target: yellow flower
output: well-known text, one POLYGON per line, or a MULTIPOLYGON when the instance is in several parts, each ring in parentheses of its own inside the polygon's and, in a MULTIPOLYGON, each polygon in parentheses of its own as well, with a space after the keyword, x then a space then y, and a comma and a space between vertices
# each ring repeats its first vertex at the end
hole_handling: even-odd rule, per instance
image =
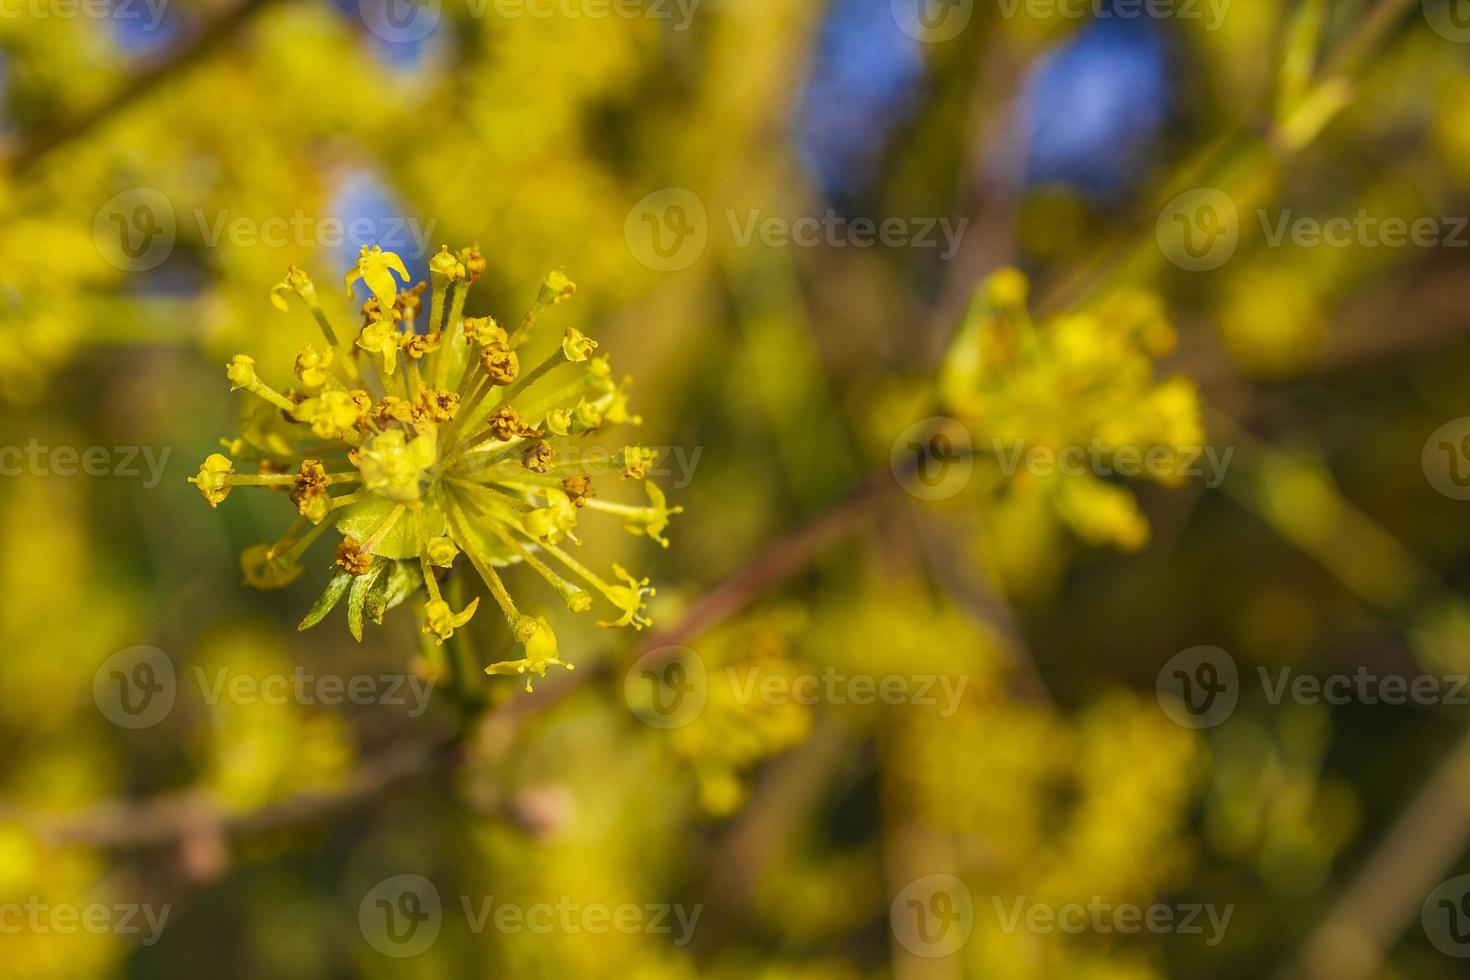
POLYGON ((306 274, 293 265, 289 268, 283 281, 272 288, 270 298, 273 305, 283 312, 289 312, 289 307, 285 299, 286 293, 293 293, 313 307, 316 303, 314 285, 306 274))
POLYGON ((391 318, 374 320, 363 327, 356 342, 357 346, 375 357, 375 364, 384 375, 392 376, 397 368, 400 339, 400 332, 391 318))
POLYGON ((449 282, 456 282, 464 278, 466 274, 466 270, 463 264, 446 246, 441 246, 441 250, 432 257, 429 263, 429 268, 431 275, 449 282))
POLYGON ((321 460, 303 460, 296 481, 289 494, 291 500, 297 506, 299 514, 318 525, 330 511, 329 479, 321 460))
POLYGON ((532 676, 545 678, 547 667, 560 665, 568 670, 574 669, 574 665, 562 662, 554 632, 545 617, 523 616, 516 626, 515 631, 522 644, 525 657, 519 660, 498 662, 486 668, 486 673, 494 675, 527 675, 525 691, 532 692, 532 676))
POLYGON ((471 620, 477 609, 480 600, 476 597, 461 613, 453 613, 448 603, 441 599, 431 600, 425 605, 425 621, 422 632, 436 636, 438 643, 442 645, 443 641, 452 637, 456 629, 463 626, 471 620))
POLYGON ((461 552, 452 539, 446 536, 441 536, 430 540, 427 545, 427 551, 431 564, 438 567, 449 568, 461 552))
POLYGON ((1018 487, 1042 485, 1047 510, 1085 541, 1130 550, 1143 546, 1149 527, 1129 488, 1111 481, 1113 461, 1126 455, 1153 461, 1139 476, 1170 486, 1183 481, 1182 463, 1203 446, 1198 394, 1187 379, 1157 379, 1155 361, 1173 347, 1174 334, 1158 298, 1130 289, 1115 291, 1083 311, 1067 311, 1035 323, 1026 308, 1028 288, 1024 275, 1011 268, 997 272, 979 291, 946 356, 938 385, 946 409, 969 427, 976 444, 1024 448, 1039 447, 1093 461, 1094 470, 1021 474, 1001 486, 1004 493, 1018 487))
POLYGON ((330 348, 319 353, 309 342, 298 351, 295 363, 295 375, 308 388, 317 389, 325 385, 331 376, 329 370, 334 356, 330 348))
POLYGON ((616 621, 599 621, 597 626, 616 627, 631 625, 640 630, 653 624, 643 613, 645 597, 652 597, 656 591, 649 586, 649 579, 636 579, 620 565, 615 564, 611 567, 616 577, 625 582, 626 586, 612 585, 607 587, 606 592, 607 598, 624 613, 616 621))
POLYGON ((232 385, 232 390, 239 390, 253 387, 258 381, 254 368, 255 360, 245 355, 236 355, 227 367, 227 377, 232 385))
POLYGON ((313 434, 323 439, 340 439, 358 424, 365 414, 367 399, 364 393, 336 389, 326 391, 317 396, 305 399, 290 412, 296 419, 311 426, 313 434))
POLYGON ((377 245, 370 247, 363 245, 356 266, 343 278, 347 296, 351 297, 351 287, 359 279, 363 281, 385 310, 393 308, 397 298, 397 283, 393 276, 394 272, 406 283, 410 276, 400 257, 392 252, 385 252, 377 245))
POLYGON ((668 507, 665 495, 660 487, 652 481, 645 481, 645 489, 650 499, 650 507, 634 508, 618 505, 602 505, 597 509, 606 509, 622 515, 624 529, 635 534, 643 534, 666 548, 670 545, 663 533, 668 525, 670 515, 683 513, 682 506, 668 507))
POLYGON ((657 460, 657 451, 636 446, 628 446, 621 452, 622 468, 622 477, 627 478, 643 479, 646 475, 647 468, 657 460))
POLYGON ((493 317, 472 317, 464 319, 464 329, 467 342, 483 347, 507 348, 510 341, 505 330, 499 326, 493 317))
POLYGON ((565 332, 562 348, 564 355, 569 362, 577 362, 586 361, 597 347, 597 343, 574 328, 568 327, 565 332))
POLYGON ((360 452, 359 468, 365 488, 391 500, 400 501, 411 501, 420 499, 425 471, 439 460, 433 430, 409 440, 402 429, 395 428, 375 436, 364 444, 360 452))
MULTIPOLYGON (((296 390, 277 391, 259 380, 253 359, 241 354, 228 367, 229 380, 256 398, 243 417, 239 436, 223 443, 254 472, 237 473, 232 458, 215 453, 192 480, 213 506, 239 485, 283 490, 310 526, 297 522, 280 542, 252 547, 241 558, 248 585, 279 588, 301 575, 300 559, 317 538, 331 530, 341 536, 335 563, 341 571, 301 622, 302 630, 317 624, 348 594, 348 627, 360 640, 365 616, 379 623, 385 611, 414 598, 425 633, 443 640, 470 623, 479 599, 456 613, 439 591, 439 569, 452 569, 462 554, 478 572, 525 655, 490 667, 489 673, 543 676, 549 666, 564 666, 549 620, 523 614, 501 574, 517 564, 536 574, 577 614, 606 599, 620 615, 604 625, 644 627, 643 602, 653 589, 614 564, 611 584, 568 548, 582 544, 574 534, 582 510, 610 512, 629 531, 662 543, 672 509, 650 483, 648 507, 603 500, 593 492, 591 480, 607 463, 582 452, 582 437, 605 424, 639 421, 626 410, 626 383, 614 384, 607 356, 591 358, 596 343, 574 329, 566 332, 558 349, 522 375, 517 352, 544 308, 569 298, 576 288, 563 273, 549 275, 513 335, 489 317, 464 318, 465 292, 487 265, 475 249, 435 256, 427 332, 399 331, 399 322, 417 316, 423 283, 399 290, 408 277, 397 255, 366 247, 344 284, 363 280, 374 295, 362 307, 367 319, 354 344, 343 343, 304 275, 293 268, 271 296, 282 305, 288 292, 303 296, 328 345, 324 350, 307 344, 295 357, 296 390), (555 370, 577 375, 538 388, 535 398, 524 393, 555 370)), ((641 478, 655 454, 633 445, 616 454, 616 466, 641 478)))
POLYGON ((555 488, 544 488, 546 506, 535 509, 525 514, 521 522, 526 533, 533 538, 555 544, 564 538, 576 539, 574 533, 578 517, 577 509, 568 494, 555 488))
POLYGON ((204 461, 195 477, 190 478, 190 482, 195 484, 212 508, 218 506, 229 494, 232 488, 227 482, 227 478, 235 473, 234 463, 226 456, 217 453, 211 455, 204 461))

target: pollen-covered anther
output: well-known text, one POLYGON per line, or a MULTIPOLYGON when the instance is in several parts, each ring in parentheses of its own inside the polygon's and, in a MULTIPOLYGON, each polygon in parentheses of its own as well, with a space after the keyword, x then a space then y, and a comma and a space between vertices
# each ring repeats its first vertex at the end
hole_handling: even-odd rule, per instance
POLYGON ((400 292, 395 303, 395 310, 399 318, 411 320, 415 318, 422 309, 422 296, 428 286, 428 282, 420 282, 411 288, 400 292))
POLYGON ((536 441, 526 451, 523 458, 523 463, 526 469, 534 473, 545 474, 550 468, 555 454, 553 448, 547 441, 536 441))
POLYGON ((474 283, 487 269, 487 262, 476 246, 461 250, 460 256, 466 275, 467 283, 474 283))
POLYGON ((389 429, 395 422, 408 423, 413 422, 414 414, 414 406, 400 397, 392 395, 385 395, 371 410, 368 417, 375 426, 380 429, 389 429))
POLYGON ((442 334, 437 331, 431 334, 403 333, 400 343, 400 347, 404 354, 416 361, 420 360, 429 353, 436 351, 440 348, 442 334))
POLYGON ((423 389, 414 408, 415 421, 423 422, 444 423, 453 420, 458 412, 460 401, 458 393, 440 389, 423 389))
POLYGON ((403 317, 402 309, 395 304, 385 315, 383 306, 376 296, 372 296, 362 305, 361 310, 364 320, 364 328, 379 323, 388 322, 396 325, 403 317))
POLYGON ((596 496, 590 476, 581 475, 563 480, 562 487, 575 507, 586 507, 588 499, 596 496))
POLYGON ((524 421, 514 406, 507 405, 500 408, 490 416, 487 422, 490 433, 495 440, 507 442, 514 438, 540 439, 543 433, 524 421))
POLYGON ((491 384, 497 386, 506 386, 512 384, 519 375, 519 356, 513 351, 503 347, 486 347, 480 351, 480 363, 491 384))
POLYGON ((622 469, 621 474, 624 478, 645 479, 648 467, 654 463, 658 455, 655 450, 634 446, 628 446, 620 453, 622 469))
POLYGON ((290 491, 290 500, 295 504, 300 515, 315 523, 320 523, 330 511, 331 499, 328 490, 330 480, 321 460, 309 459, 303 461, 295 482, 290 491))
POLYGON ((367 574, 371 569, 375 560, 373 554, 362 551, 358 541, 346 537, 339 545, 336 552, 334 564, 339 568, 355 577, 367 574))

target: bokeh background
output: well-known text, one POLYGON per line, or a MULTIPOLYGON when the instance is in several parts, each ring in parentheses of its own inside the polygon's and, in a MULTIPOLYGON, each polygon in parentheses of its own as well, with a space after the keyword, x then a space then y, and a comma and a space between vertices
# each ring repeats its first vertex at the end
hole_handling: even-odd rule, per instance
MULTIPOLYGON (((1451 2, 904 0, 360 0, 26 0, 0 15, 0 447, 0 675, 0 972, 12 977, 697 977, 834 978, 1456 977, 1470 951, 1469 714, 1454 679, 1470 669, 1470 534, 1463 519, 1470 462, 1470 268, 1470 18, 1451 2), (549 269, 565 268, 580 290, 553 318, 588 331, 634 380, 641 441, 696 463, 660 479, 679 514, 670 546, 589 532, 584 548, 656 579, 649 634, 557 627, 577 670, 524 693, 513 679, 483 677, 484 711, 470 717, 437 692, 417 707, 405 679, 431 680, 414 617, 401 610, 356 644, 338 620, 296 631, 331 565, 327 547, 289 590, 259 594, 240 585, 241 549, 276 537, 291 515, 282 496, 239 494, 213 512, 185 481, 237 418, 222 365, 240 351, 283 371, 313 326, 268 301, 289 264, 308 270, 342 320, 354 311, 337 278, 366 243, 392 248, 420 275, 438 245, 478 245, 489 262, 470 311, 516 319, 549 269), (1141 479, 1008 467, 993 441, 1228 450, 1221 478, 1141 479), (210 695, 203 678, 296 676, 396 678, 402 692, 359 705, 210 695), (168 709, 132 728, 104 708, 111 671, 161 654, 176 673, 168 709), (1284 676, 1445 680, 1417 704, 1270 693, 1284 676), (1121 930, 1112 911, 1065 930, 1046 917, 1073 906, 1167 910, 1174 927, 1121 930), (1181 711, 1177 664, 1234 706, 1212 715, 1181 711), (1420 240, 1387 242, 1384 220, 1429 221, 1420 240), (863 704, 852 692, 893 677, 904 696, 863 704), (536 907, 577 909, 541 930, 517 924, 536 907), (830 678, 811 699, 778 695, 801 677, 830 678), (670 720, 657 707, 682 691, 701 705, 670 720), (1349 219, 1329 241, 1296 222, 1349 219), (65 460, 99 446, 95 474, 65 460)), ((481 664, 510 646, 501 624, 482 615, 468 632, 481 664)))

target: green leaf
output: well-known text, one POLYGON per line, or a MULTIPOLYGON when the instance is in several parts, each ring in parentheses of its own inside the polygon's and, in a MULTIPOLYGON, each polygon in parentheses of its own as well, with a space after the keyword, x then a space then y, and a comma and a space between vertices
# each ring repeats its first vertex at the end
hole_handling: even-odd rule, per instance
POLYGON ((370 591, 377 580, 383 577, 390 562, 378 561, 367 574, 356 577, 351 586, 348 608, 348 627, 354 639, 361 643, 363 637, 363 615, 366 601, 370 591))
POLYGON ((376 576, 372 585, 367 594, 365 602, 365 611, 375 624, 381 625, 387 606, 387 598, 391 584, 401 572, 401 563, 393 562, 386 569, 385 573, 376 576))
POLYGON ((384 576, 390 580, 384 596, 383 611, 395 608, 418 590, 423 582, 415 564, 407 562, 395 563, 390 576, 384 576))
POLYGON ((353 577, 345 572, 339 572, 329 583, 325 590, 298 626, 300 632, 314 627, 330 612, 346 593, 353 577))

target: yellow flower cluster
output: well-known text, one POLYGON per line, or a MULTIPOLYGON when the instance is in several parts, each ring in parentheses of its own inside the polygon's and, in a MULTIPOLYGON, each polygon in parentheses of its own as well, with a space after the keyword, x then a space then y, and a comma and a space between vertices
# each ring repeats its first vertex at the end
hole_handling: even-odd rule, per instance
POLYGON ((239 354, 226 368, 231 386, 255 396, 236 438, 205 460, 192 480, 212 507, 241 485, 284 489, 300 516, 281 541, 248 549, 241 560, 247 583, 260 588, 283 588, 301 574, 299 560, 328 528, 338 531, 337 574, 301 625, 310 628, 347 595, 350 628, 360 640, 364 614, 381 623, 383 613, 422 590, 423 631, 442 643, 471 620, 479 600, 456 612, 441 594, 440 580, 462 552, 483 579, 524 655, 486 668, 490 674, 541 676, 552 666, 564 666, 549 619, 521 611, 496 568, 523 562, 549 583, 575 613, 589 610, 600 595, 617 613, 599 625, 645 627, 649 582, 614 564, 610 581, 591 570, 568 550, 584 512, 607 511, 629 531, 668 545, 663 535, 671 515, 680 512, 652 482, 645 482, 648 506, 599 500, 594 481, 611 472, 642 481, 653 454, 637 445, 601 455, 581 451, 585 436, 616 424, 642 421, 627 411, 626 382, 614 381, 607 357, 592 357, 596 343, 573 328, 542 362, 522 371, 519 354, 544 311, 573 295, 575 285, 560 272, 548 276, 529 312, 511 333, 487 318, 463 316, 467 289, 487 268, 478 250, 440 251, 430 264, 430 282, 403 289, 410 276, 398 255, 366 246, 344 284, 365 283, 371 293, 356 341, 348 344, 328 319, 309 277, 293 267, 270 296, 279 308, 293 295, 308 307, 325 337, 326 349, 303 346, 294 363, 299 388, 277 390, 260 378, 253 359, 239 354), (423 317, 422 294, 429 291, 428 316, 423 317), (548 381, 565 368, 570 378, 548 381))
POLYGON ((945 360, 939 391, 946 408, 968 425, 980 451, 1017 452, 1044 449, 1053 461, 1070 451, 1087 465, 1020 473, 1026 486, 1041 491, 1058 517, 1086 542, 1136 550, 1147 541, 1148 525, 1129 489, 1105 477, 1124 468, 1111 465, 1125 455, 1148 464, 1137 466, 1138 476, 1168 485, 1182 484, 1203 445, 1202 413, 1194 384, 1186 378, 1156 379, 1154 362, 1174 348, 1175 335, 1157 298, 1137 291, 1116 292, 1092 308, 1062 314, 1037 324, 1027 310, 1028 282, 1018 270, 1004 268, 983 285, 945 360))

